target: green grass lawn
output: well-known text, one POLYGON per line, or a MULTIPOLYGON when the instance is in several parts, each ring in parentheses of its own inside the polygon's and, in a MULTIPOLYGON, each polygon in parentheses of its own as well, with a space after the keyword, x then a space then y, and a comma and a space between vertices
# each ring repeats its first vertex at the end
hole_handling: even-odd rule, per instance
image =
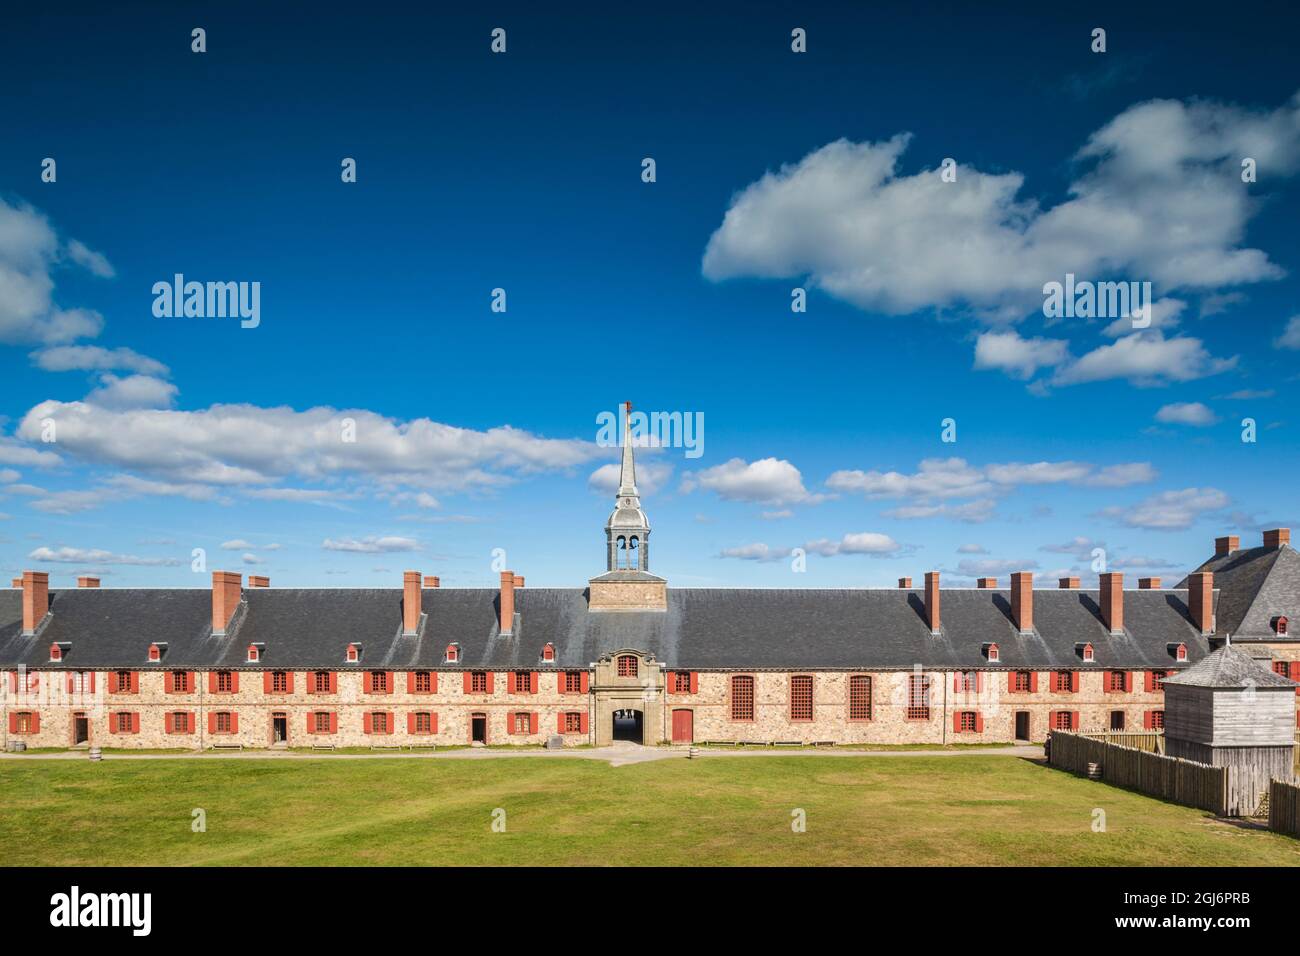
POLYGON ((1140 865, 1294 865, 1300 862, 1300 841, 1215 821, 1198 811, 1168 804, 1009 756, 953 757, 791 757, 672 759, 614 768, 595 760, 510 758, 475 760, 404 759, 5 761, 0 767, 0 861, 8 865, 486 864, 707 865, 715 864, 1140 865), (191 832, 193 808, 206 810, 207 832, 191 832), (791 832, 792 809, 806 811, 807 832, 791 832), (493 809, 506 810, 506 833, 491 832, 493 809), (1106 811, 1106 832, 1092 832, 1094 807, 1106 811))

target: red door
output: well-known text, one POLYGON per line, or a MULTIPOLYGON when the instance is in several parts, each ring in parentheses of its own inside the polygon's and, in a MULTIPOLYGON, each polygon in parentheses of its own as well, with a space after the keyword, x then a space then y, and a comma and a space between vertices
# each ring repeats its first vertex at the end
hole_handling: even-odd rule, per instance
POLYGON ((674 743, 693 743, 693 711, 686 709, 677 709, 672 712, 672 739, 674 743))

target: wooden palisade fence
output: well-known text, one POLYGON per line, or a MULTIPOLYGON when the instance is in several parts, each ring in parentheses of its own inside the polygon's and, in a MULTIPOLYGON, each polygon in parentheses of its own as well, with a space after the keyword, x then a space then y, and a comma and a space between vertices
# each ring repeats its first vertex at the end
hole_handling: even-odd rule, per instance
POLYGON ((1237 816, 1254 812, 1254 805, 1239 807, 1239 796, 1232 793, 1228 769, 1165 756, 1072 733, 1053 731, 1050 740, 1050 765, 1085 774, 1090 763, 1100 764, 1102 781, 1224 816, 1237 816))
POLYGON ((1269 796, 1269 830, 1300 837, 1300 787, 1290 783, 1276 780, 1271 781, 1269 796))
POLYGON ((1165 752, 1162 731, 1156 730, 1138 732, 1130 731, 1108 731, 1084 733, 1080 735, 1109 744, 1114 744, 1153 753, 1161 754, 1165 752))

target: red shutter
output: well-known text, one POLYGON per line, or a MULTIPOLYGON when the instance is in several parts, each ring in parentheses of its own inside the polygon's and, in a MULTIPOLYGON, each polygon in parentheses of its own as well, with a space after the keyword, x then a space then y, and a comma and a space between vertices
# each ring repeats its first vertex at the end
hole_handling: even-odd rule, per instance
POLYGON ((337 733, 337 712, 330 712, 329 717, 329 733, 333 734, 337 733))
POLYGON ((590 675, 587 671, 583 671, 581 675, 581 693, 585 695, 589 693, 589 679, 590 675))
POLYGON ((1070 677, 1071 684, 1070 689, 1072 693, 1077 693, 1080 689, 1080 682, 1081 674, 1077 671, 1072 671, 1070 677))
POLYGON ((487 693, 491 695, 494 691, 494 679, 495 675, 493 671, 489 671, 486 676, 487 682, 487 693))
POLYGON ((1013 694, 1016 690, 1016 672, 1011 670, 1008 674, 1008 692, 1013 694))
POLYGON ((174 732, 173 723, 173 716, 171 712, 167 712, 165 715, 165 734, 171 734, 174 732))
POLYGON ((580 732, 584 735, 588 733, 588 713, 584 710, 580 716, 580 732))
POLYGON ((961 715, 960 712, 953 712, 953 729, 954 733, 958 733, 961 729, 960 722, 961 715))
POLYGON ((565 712, 560 712, 557 716, 557 733, 563 734, 566 729, 565 712))
MULTIPOLYGON (((109 734, 117 734, 117 725, 116 712, 108 711, 109 734)), ((10 732, 15 732, 16 728, 16 715, 10 713, 10 719, 11 723, 10 732)))
POLYGON ((191 734, 195 732, 196 724, 196 714, 190 711, 187 715, 187 732, 191 734))
POLYGON ((217 693, 217 676, 215 671, 208 672, 209 682, 209 693, 217 693))
POLYGON ((96 672, 92 671, 90 674, 90 689, 91 693, 94 693, 96 684, 96 672))
POLYGON ((539 691, 539 672, 531 672, 530 683, 530 693, 535 694, 539 691))
POLYGON ((976 694, 982 693, 983 677, 983 672, 976 671, 976 694))
POLYGON ((430 734, 436 734, 438 730, 437 713, 430 713, 430 734))
POLYGON ((263 690, 264 694, 271 694, 273 691, 273 676, 271 671, 263 671, 263 690))
POLYGON ((1150 671, 1145 671, 1145 684, 1144 688, 1147 693, 1151 693, 1154 692, 1154 674, 1150 671))
MULTIPOLYGON (((110 671, 108 674, 108 693, 118 693, 118 676, 116 671, 110 671)), ((16 674, 13 688, 16 692, 16 674)))
POLYGON ((530 734, 536 735, 538 732, 538 727, 539 715, 535 712, 530 713, 530 734))
POLYGON ((215 734, 217 725, 217 716, 215 712, 209 712, 208 729, 208 734, 215 734))
POLYGON ((954 692, 959 693, 963 690, 963 685, 962 676, 961 672, 954 672, 954 684, 953 688, 954 692))
POLYGON ((559 671, 557 674, 557 693, 563 696, 566 692, 566 677, 567 675, 565 671, 559 671))
MULTIPOLYGON (((328 686, 330 694, 337 694, 337 672, 329 672, 328 677, 328 686)), ((333 721, 330 726, 333 728, 333 721)))
POLYGON ((294 671, 286 671, 286 693, 294 693, 294 671))
POLYGON ((75 692, 74 681, 74 672, 70 672, 67 674, 66 689, 67 693, 70 695, 75 692))
POLYGON ((232 712, 230 716, 230 733, 234 734, 238 732, 238 712, 232 712))
POLYGON ((168 670, 164 675, 164 691, 169 694, 174 693, 174 673, 168 670))
POLYGON ((308 712, 306 715, 306 732, 309 734, 315 734, 315 720, 314 713, 308 712))
POLYGON ((507 675, 507 690, 508 694, 516 694, 516 677, 515 672, 511 671, 507 675))
POLYGON ((1124 671, 1124 691, 1127 693, 1131 692, 1132 688, 1132 672, 1124 671))
POLYGON ((363 725, 364 733, 368 735, 372 733, 372 716, 370 712, 365 712, 363 716, 363 725))
POLYGON ((982 734, 984 729, 982 713, 976 711, 975 720, 975 726, 976 732, 982 734))
POLYGON ((1076 732, 1080 732, 1081 728, 1080 712, 1073 710, 1071 718, 1071 729, 1076 732))
POLYGON ((438 688, 438 673, 435 671, 430 671, 430 693, 436 693, 438 688))
MULTIPOLYGON (((690 672, 690 694, 698 694, 698 672, 690 672)), ((585 688, 585 680, 584 682, 584 690, 585 688)))
POLYGON ((385 683, 384 685, 385 689, 381 692, 391 695, 394 691, 395 687, 395 672, 387 671, 384 674, 385 683))
POLYGON ((365 671, 363 677, 363 687, 364 693, 368 694, 373 693, 373 677, 371 671, 365 671))
POLYGON ((9 734, 17 734, 18 717, 17 713, 11 712, 9 715, 9 734))
POLYGON ((1144 729, 1149 730, 1153 729, 1153 712, 1147 710, 1144 714, 1143 723, 1144 729))
POLYGON ((676 694, 676 676, 677 672, 673 671, 666 671, 666 693, 670 695, 676 694))
POLYGON ((416 734, 416 716, 414 712, 408 712, 408 726, 407 733, 411 735, 416 734))
POLYGON ((468 671, 463 673, 463 693, 469 695, 472 691, 472 673, 468 671))
POLYGON ((130 693, 135 694, 139 694, 139 672, 135 671, 130 671, 130 693))
POLYGON ((1030 678, 1030 689, 1031 693, 1037 693, 1038 687, 1038 672, 1032 671, 1030 678))
POLYGON ((515 712, 507 712, 507 733, 512 735, 515 731, 515 712))
POLYGON ((1294 681, 1300 681, 1300 661, 1292 661, 1289 665, 1289 677, 1294 681))
MULTIPOLYGON (((415 693, 415 671, 407 671, 407 695, 415 693)), ((413 715, 409 715, 413 720, 413 715)), ((411 725, 413 728, 413 723, 411 725)))

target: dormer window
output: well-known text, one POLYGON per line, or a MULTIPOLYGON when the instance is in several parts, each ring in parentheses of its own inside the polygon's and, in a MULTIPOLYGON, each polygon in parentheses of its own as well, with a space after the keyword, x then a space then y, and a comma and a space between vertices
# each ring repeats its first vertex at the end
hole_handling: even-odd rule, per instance
POLYGON ((457 663, 459 660, 459 643, 452 643, 447 646, 445 654, 445 662, 450 663, 457 663))
POLYGON ((1185 643, 1170 643, 1168 646, 1169 653, 1173 656, 1176 661, 1183 662, 1187 661, 1187 648, 1185 643))
POLYGON ((167 646, 165 642, 155 642, 150 644, 148 651, 148 662, 157 662, 161 660, 167 646))
POLYGON ((553 643, 547 642, 542 649, 542 660, 549 662, 554 661, 555 657, 555 649, 553 643))
POLYGON ((984 654, 987 660, 991 663, 1000 662, 1000 652, 998 644, 990 642, 986 642, 983 646, 984 654))
POLYGON ((1076 650, 1084 663, 1091 663, 1095 662, 1094 648, 1091 643, 1081 643, 1076 645, 1076 650))
POLYGON ((248 645, 247 652, 246 662, 250 663, 258 663, 261 659, 262 645, 255 643, 248 645))
POLYGON ((634 677, 638 677, 638 659, 633 655, 620 655, 617 659, 617 676, 623 678, 634 677))
POLYGON ((347 663, 355 663, 360 661, 362 648, 360 644, 352 643, 347 646, 346 659, 347 663))
POLYGON ((1271 623, 1276 635, 1280 637, 1284 637, 1288 635, 1288 618, 1285 616, 1278 616, 1273 619, 1271 623))
POLYGON ((70 646, 70 644, 56 642, 51 645, 49 653, 49 661, 53 663, 61 662, 70 646))

